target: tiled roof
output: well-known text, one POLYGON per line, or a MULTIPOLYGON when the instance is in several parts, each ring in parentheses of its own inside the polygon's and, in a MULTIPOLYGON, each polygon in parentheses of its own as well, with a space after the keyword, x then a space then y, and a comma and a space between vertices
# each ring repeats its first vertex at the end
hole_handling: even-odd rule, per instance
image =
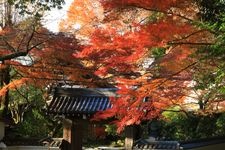
POLYGON ((136 150, 176 150, 180 149, 179 143, 176 141, 150 141, 146 140, 148 139, 144 140, 143 139, 135 143, 133 149, 136 150))
POLYGON ((56 114, 68 116, 90 115, 91 115, 97 112, 98 111, 102 111, 112 107, 109 98, 115 96, 115 89, 95 89, 75 88, 56 88, 54 92, 53 93, 52 98, 49 103, 48 108, 48 113, 52 114, 56 114))
MULTIPOLYGON (((200 139, 188 141, 180 142, 181 147, 183 147, 183 149, 196 149, 201 147, 205 147, 213 145, 219 145, 225 143, 225 137, 212 137, 210 138, 200 139)), ((216 148, 215 148, 216 150, 218 149, 216 148)))
MULTIPOLYGON (((174 141, 154 141, 147 139, 143 139, 136 141, 133 147, 133 150, 171 150, 188 149, 195 149, 203 147, 205 147, 213 145, 217 145, 225 143, 225 137, 215 137, 211 138, 201 139, 195 140, 182 142, 174 141)), ((217 149, 216 146, 215 148, 217 149)))

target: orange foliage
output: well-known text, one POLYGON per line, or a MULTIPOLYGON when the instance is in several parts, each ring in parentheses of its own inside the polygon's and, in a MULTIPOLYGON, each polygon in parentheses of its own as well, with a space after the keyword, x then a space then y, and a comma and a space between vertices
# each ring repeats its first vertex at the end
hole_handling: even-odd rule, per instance
POLYGON ((27 78, 22 78, 20 79, 14 80, 10 82, 10 83, 6 85, 2 88, 0 90, 0 96, 4 96, 9 89, 12 90, 14 90, 25 84, 29 79, 27 78))
POLYGON ((179 0, 138 0, 140 1, 136 0, 101 0, 101 3, 102 1, 104 7, 107 8, 111 8, 129 6, 136 6, 155 9, 161 10, 165 10, 175 6, 181 2, 183 1, 179 0))
POLYGON ((94 31, 94 26, 98 25, 98 21, 99 23, 103 18, 103 9, 99 3, 98 0, 74 0, 70 6, 70 7, 67 13, 67 17, 61 21, 59 27, 61 32, 76 32, 76 35, 81 34, 79 35, 86 36, 90 34, 94 31))
POLYGON ((1 63, 0 68, 2 73, 6 67, 11 68, 15 71, 10 83, 4 83, 1 88, 0 93, 1 96, 5 94, 9 90, 15 89, 23 84, 27 84, 40 87, 45 87, 50 84, 57 84, 60 82, 66 84, 79 84, 86 85, 93 88, 97 84, 101 84, 102 81, 97 82, 93 82, 93 80, 96 76, 92 75, 94 71, 85 69, 81 64, 80 60, 74 60, 73 53, 80 50, 77 41, 74 36, 61 34, 56 35, 49 32, 45 29, 41 28, 34 32, 28 32, 25 37, 25 30, 17 33, 13 30, 8 31, 8 30, 4 32, 4 37, 7 41, 2 40, 0 43, 1 47, 5 47, 0 52, 0 57, 3 58, 6 56, 12 56, 18 53, 23 52, 22 56, 27 55, 26 57, 22 57, 18 58, 20 55, 4 60, 4 65, 1 63), (6 36, 9 35, 15 35, 16 36, 6 36), (27 58, 26 64, 24 63, 27 58), (33 47, 33 45, 37 45, 33 47))
MULTIPOLYGON (((167 47, 167 42, 173 39, 179 35, 180 37, 190 32, 191 28, 187 25, 177 24, 175 21, 166 19, 155 23, 146 25, 142 25, 135 27, 138 29, 134 32, 127 32, 124 34, 117 33, 115 29, 107 29, 97 30, 92 34, 91 39, 90 45, 86 47, 80 52, 78 54, 74 54, 75 57, 89 60, 93 60, 97 67, 99 66, 97 64, 104 65, 104 73, 107 69, 110 74, 110 70, 114 70, 118 72, 122 72, 135 71, 138 66, 135 67, 135 65, 149 54, 148 50, 154 47, 167 47)), ((102 72, 103 67, 99 67, 96 72, 97 75, 103 75, 102 72)))
MULTIPOLYGON (((182 103, 188 91, 187 84, 192 78, 190 69, 195 60, 189 56, 196 51, 194 47, 184 43, 203 42, 192 33, 200 34, 202 32, 196 32, 198 29, 188 22, 195 17, 197 10, 193 11, 189 11, 185 15, 183 10, 190 10, 185 6, 194 6, 191 0, 183 2, 179 0, 150 0, 146 1, 130 0, 101 0, 105 9, 112 9, 111 13, 106 13, 106 19, 102 28, 98 28, 91 34, 89 44, 84 46, 82 51, 74 54, 76 58, 82 59, 92 64, 86 67, 90 69, 95 70, 95 74, 101 78, 115 83, 118 89, 119 98, 111 100, 113 104, 112 108, 105 111, 97 113, 94 119, 98 120, 113 117, 118 118, 115 122, 118 126, 118 131, 122 131, 125 126, 133 124, 139 124, 141 121, 159 117, 162 111, 170 106, 182 103), (119 13, 130 9, 135 10, 135 7, 152 12, 154 11, 162 13, 161 16, 156 17, 152 20, 142 21, 144 22, 131 21, 129 25, 129 29, 122 28, 116 28, 114 23, 123 22, 124 17, 118 17, 119 13), (161 48, 165 49, 165 53, 159 58, 154 61, 148 68, 144 69, 142 64, 146 58, 153 57, 153 52, 154 48, 161 48), (107 15, 114 16, 111 14, 115 14, 113 21, 107 15)), ((155 13, 149 13, 149 17, 155 13)), ((124 24, 119 25, 124 26, 128 27, 124 24)), ((143 14, 146 15, 145 11, 143 14)))
POLYGON ((81 84, 91 86, 95 86, 95 82, 92 82, 94 76, 91 76, 93 70, 88 70, 82 67, 79 60, 75 60, 72 54, 80 49, 75 38, 71 34, 71 36, 61 34, 49 36, 46 33, 46 36, 43 36, 43 39, 47 39, 43 46, 42 50, 33 50, 30 54, 33 59, 33 64, 29 66, 19 65, 17 66, 17 70, 24 76, 30 78, 30 83, 33 83, 34 85, 43 87, 51 83, 65 82, 65 84, 81 84), (90 75, 90 77, 86 78, 87 75, 90 75))

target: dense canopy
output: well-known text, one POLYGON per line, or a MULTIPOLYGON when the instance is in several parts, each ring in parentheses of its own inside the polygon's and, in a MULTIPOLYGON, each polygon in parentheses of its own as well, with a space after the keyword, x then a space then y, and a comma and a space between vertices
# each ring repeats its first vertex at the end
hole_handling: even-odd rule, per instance
POLYGON ((49 2, 25 1, 13 1, 7 6, 14 8, 6 14, 4 25, 1 30, 0 49, 1 71, 2 75, 0 95, 2 96, 2 102, 7 108, 7 94, 10 90, 15 89, 24 84, 36 86, 43 88, 53 84, 76 85, 84 87, 117 87, 120 97, 112 99, 113 108, 96 114, 94 120, 105 119, 113 117, 118 127, 118 131, 122 131, 127 125, 139 124, 143 121, 160 117, 162 112, 177 106, 182 111, 186 111, 186 105, 188 101, 193 101, 198 106, 196 113, 206 114, 223 110, 224 90, 224 65, 223 61, 224 53, 224 19, 223 2, 215 1, 214 5, 208 5, 208 1, 194 0, 98 0, 73 0, 66 16, 59 24, 60 33, 52 33, 43 27, 41 21, 43 12, 56 7, 60 8, 63 1, 58 0, 49 2), (17 13, 25 17, 15 22, 9 16, 13 13, 17 13), (27 7, 29 5, 38 8, 27 7))

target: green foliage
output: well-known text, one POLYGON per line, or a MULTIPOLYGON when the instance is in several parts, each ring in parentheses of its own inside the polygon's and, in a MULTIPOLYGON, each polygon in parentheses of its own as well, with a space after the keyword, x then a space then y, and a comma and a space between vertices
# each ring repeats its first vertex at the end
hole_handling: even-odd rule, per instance
POLYGON ((225 65, 224 61, 225 57, 225 33, 224 35, 225 27, 225 1, 217 0, 198 0, 201 10, 201 15, 203 19, 202 25, 199 27, 209 30, 212 36, 211 39, 211 45, 206 46, 202 46, 196 54, 196 58, 200 58, 197 66, 196 67, 195 74, 193 75, 195 83, 194 90, 198 92, 201 91, 202 95, 199 96, 201 101, 205 103, 205 107, 207 103, 211 103, 211 105, 213 101, 223 101, 225 94, 225 65))
POLYGON ((224 50, 225 46, 224 47, 225 40, 225 36, 222 34, 221 34, 216 37, 216 41, 214 45, 208 47, 206 50, 208 52, 209 56, 214 57, 218 57, 220 59, 223 57, 225 57, 225 48, 224 50))
POLYGON ((124 140, 119 140, 111 142, 110 146, 115 147, 120 147, 124 146, 125 142, 124 140))
POLYGON ((224 36, 225 28, 225 1, 223 0, 197 0, 198 3, 200 8, 200 14, 203 20, 203 21, 200 26, 200 27, 208 30, 213 34, 215 39, 214 44, 203 48, 203 49, 200 50, 200 52, 205 52, 206 56, 206 58, 211 57, 215 57, 218 59, 223 59, 225 56, 225 45, 224 47, 225 39, 225 34, 224 36))
POLYGON ((8 0, 8 2, 10 5, 14 5, 17 10, 18 10, 20 14, 25 15, 33 15, 38 17, 41 16, 43 11, 48 11, 52 9, 50 8, 56 8, 60 9, 62 8, 62 4, 64 4, 64 0, 46 0, 42 1, 38 0, 8 0), (32 8, 33 6, 33 9, 29 9, 32 8))
POLYGON ((116 129, 117 131, 117 129, 116 125, 112 124, 106 124, 105 126, 105 130, 108 135, 116 136, 117 134, 116 129))
POLYGON ((178 140, 190 140, 202 138, 206 138, 214 136, 224 136, 225 134, 225 129, 224 125, 225 121, 224 116, 225 114, 215 114, 209 115, 207 116, 194 114, 190 112, 188 114, 181 112, 166 112, 162 114, 165 117, 161 122, 162 125, 161 136, 169 139, 178 140))
POLYGON ((209 113, 217 111, 222 111, 220 110, 222 109, 217 109, 218 108, 220 107, 221 108, 220 103, 224 101, 225 93, 225 70, 225 65, 224 63, 217 60, 218 61, 216 65, 214 66, 210 66, 208 62, 212 61, 208 57, 206 60, 201 62, 198 67, 198 70, 196 70, 194 75, 193 76, 193 81, 195 81, 195 84, 193 90, 194 91, 198 94, 196 98, 196 99, 199 103, 200 107, 206 114, 209 113), (217 103, 219 107, 216 107, 217 103), (213 108, 216 108, 215 110, 211 108, 213 108))
POLYGON ((216 134, 221 135, 223 135, 225 132, 225 125, 224 127, 225 119, 225 114, 224 113, 220 115, 216 121, 217 131, 216 129, 216 134))
POLYGON ((21 104, 27 103, 31 104, 35 106, 40 106, 44 104, 43 97, 43 92, 42 90, 32 86, 29 86, 29 87, 25 85, 26 86, 23 86, 18 89, 11 91, 10 91, 9 95, 10 93, 10 103, 14 103, 21 104))
POLYGON ((14 91, 10 91, 10 97, 9 108, 13 119, 15 124, 12 126, 10 126, 10 130, 6 133, 9 138, 18 137, 30 137, 41 138, 46 137, 50 135, 52 136, 52 135, 61 137, 62 133, 59 131, 62 131, 61 126, 61 124, 45 114, 45 113, 42 109, 45 105, 45 103, 43 97, 43 91, 40 89, 36 88, 32 86, 22 86, 22 87, 14 91))
POLYGON ((220 16, 224 14, 225 12, 225 1, 223 0, 197 0, 198 3, 200 7, 200 14, 202 18, 204 21, 215 22, 220 22, 221 20, 220 16))
POLYGON ((45 115, 42 110, 37 109, 33 109, 25 113, 24 117, 24 121, 17 124, 13 126, 10 126, 7 132, 6 138, 7 137, 8 139, 17 138, 45 138, 50 136, 51 137, 62 137, 62 133, 63 129, 62 130, 62 125, 53 118, 50 117, 45 115))
POLYGON ((153 48, 152 51, 151 49, 153 57, 157 59, 160 58, 165 55, 166 51, 166 49, 161 47, 155 47, 157 48, 153 48))
POLYGON ((150 14, 146 21, 146 23, 155 22, 164 17, 166 15, 164 13, 158 12, 152 12, 151 15, 150 14))
POLYGON ((48 124, 49 124, 48 120, 39 110, 35 109, 31 111, 26 113, 24 121, 17 125, 14 129, 14 136, 25 137, 31 137, 40 138, 47 137, 48 135, 51 131, 48 124))
POLYGON ((209 30, 213 35, 214 33, 215 43, 214 41, 215 44, 208 46, 205 48, 204 48, 203 52, 208 52, 206 53, 210 56, 217 57, 224 57, 225 49, 224 45, 225 41, 225 34, 224 36, 225 28, 225 1, 223 0, 198 0, 199 4, 199 6, 201 9, 201 14, 200 14, 203 19, 203 21, 200 26, 200 23, 199 25, 200 27, 209 30))
POLYGON ((24 115, 26 112, 31 110, 32 109, 41 109, 44 105, 45 104, 42 96, 43 94, 43 92, 39 89, 32 86, 26 87, 28 86, 23 86, 20 88, 9 92, 9 109, 11 113, 12 118, 16 124, 17 124, 23 121, 24 115))

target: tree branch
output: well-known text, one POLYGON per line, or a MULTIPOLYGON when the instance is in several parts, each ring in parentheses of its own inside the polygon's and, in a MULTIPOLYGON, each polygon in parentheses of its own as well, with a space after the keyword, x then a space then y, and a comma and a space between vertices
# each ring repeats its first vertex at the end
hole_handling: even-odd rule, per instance
POLYGON ((199 42, 168 42, 169 45, 214 45, 215 43, 199 42))
MULTIPOLYGON (((32 40, 34 36, 35 29, 34 26, 31 34, 28 40, 27 44, 26 48, 27 46, 27 52, 31 51, 29 50, 30 48, 29 48, 31 40, 32 40)), ((31 48, 31 49, 32 49, 33 48, 31 48)))
POLYGON ((177 72, 171 75, 164 80, 159 84, 155 87, 158 88, 171 79, 172 77, 177 75, 191 67, 197 64, 199 62, 197 61, 195 62, 194 62, 183 68, 177 72))
POLYGON ((0 61, 9 60, 16 58, 20 56, 25 56, 29 53, 27 52, 16 52, 11 54, 5 55, 0 57, 0 61))
POLYGON ((6 55, 0 57, 0 61, 9 60, 14 59, 21 56, 25 56, 34 48, 44 43, 45 42, 42 42, 38 43, 35 45, 29 48, 27 47, 26 51, 21 51, 13 53, 6 55))
POLYGON ((170 41, 171 42, 176 42, 184 40, 190 38, 190 37, 202 32, 209 32, 209 31, 205 29, 200 29, 202 30, 198 30, 189 34, 190 35, 187 35, 181 38, 170 41))
POLYGON ((195 21, 187 17, 180 14, 173 13, 172 11, 168 12, 170 11, 164 11, 159 9, 153 8, 149 8, 136 5, 130 5, 132 4, 126 6, 130 7, 137 8, 149 11, 152 11, 162 13, 164 14, 176 16, 188 21, 192 22, 195 21))

